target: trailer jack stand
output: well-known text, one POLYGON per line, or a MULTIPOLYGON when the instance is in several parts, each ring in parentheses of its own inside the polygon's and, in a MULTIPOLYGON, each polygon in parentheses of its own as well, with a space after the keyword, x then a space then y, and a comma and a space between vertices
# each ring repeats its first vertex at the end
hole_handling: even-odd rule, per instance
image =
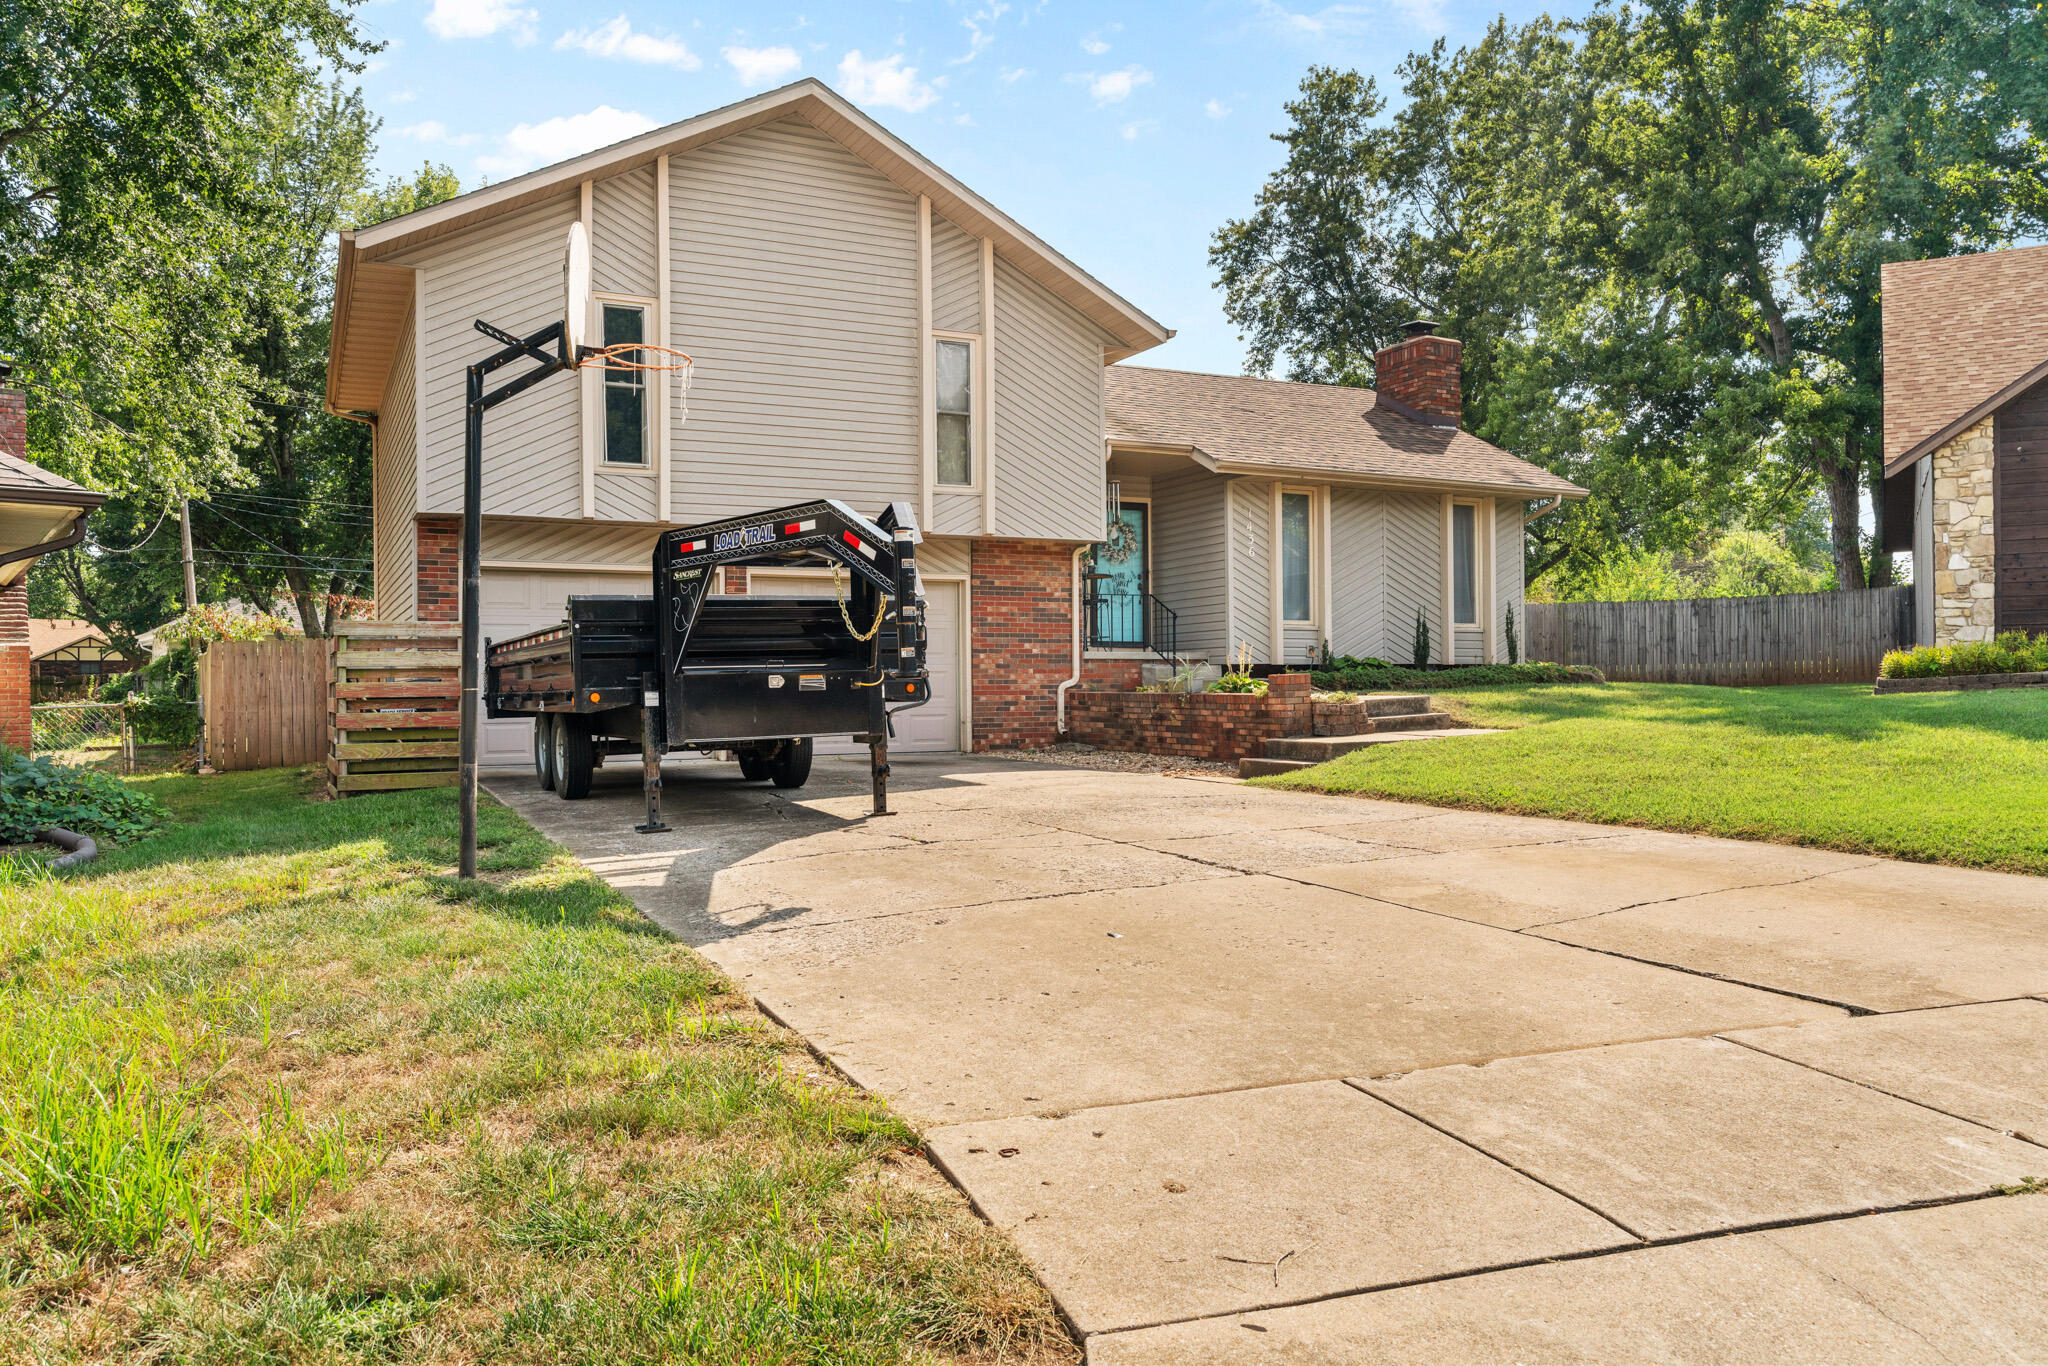
POLYGON ((643 771, 643 785, 647 809, 647 821, 635 827, 636 832, 644 834, 660 833, 671 829, 661 818, 661 793, 662 783, 660 767, 662 748, 657 728, 660 695, 656 676, 650 673, 643 675, 642 737, 641 752, 643 771))
POLYGON ((887 785, 890 769, 887 759, 887 749, 886 736, 877 734, 869 737, 873 791, 873 815, 884 815, 891 814, 888 808, 887 785))

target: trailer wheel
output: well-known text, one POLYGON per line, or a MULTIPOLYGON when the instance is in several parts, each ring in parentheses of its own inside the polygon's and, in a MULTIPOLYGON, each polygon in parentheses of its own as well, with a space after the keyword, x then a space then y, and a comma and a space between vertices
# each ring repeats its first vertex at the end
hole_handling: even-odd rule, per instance
POLYGON ((557 794, 565 800, 580 800, 588 795, 595 766, 595 752, 586 718, 572 714, 563 714, 555 717, 554 736, 554 772, 557 794))
POLYGON ((810 737, 786 741, 768 763, 768 775, 776 788, 798 788, 806 783, 812 767, 813 743, 810 737))
POLYGON ((744 781, 756 782, 768 779, 771 775, 771 763, 758 749, 745 749, 735 752, 744 781))
POLYGON ((543 791, 553 791, 556 785, 553 758, 553 717, 545 712, 534 717, 533 740, 533 755, 535 772, 539 785, 543 791))

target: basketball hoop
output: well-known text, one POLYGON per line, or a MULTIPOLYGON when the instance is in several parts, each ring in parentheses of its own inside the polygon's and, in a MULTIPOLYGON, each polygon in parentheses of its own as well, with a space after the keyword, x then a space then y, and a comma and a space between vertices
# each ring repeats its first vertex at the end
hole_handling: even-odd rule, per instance
POLYGON ((591 317, 591 263, 588 236, 581 222, 572 222, 568 228, 564 251, 565 304, 563 318, 563 339, 566 356, 574 358, 578 356, 589 332, 591 317))

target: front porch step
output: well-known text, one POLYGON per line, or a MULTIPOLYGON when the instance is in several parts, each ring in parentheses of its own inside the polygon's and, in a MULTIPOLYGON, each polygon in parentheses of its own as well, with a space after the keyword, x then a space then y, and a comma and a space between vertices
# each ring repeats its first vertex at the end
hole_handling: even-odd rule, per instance
POLYGON ((1400 713, 1377 716, 1373 719, 1372 732, 1377 733, 1404 731, 1437 730, 1453 729, 1459 726, 1456 718, 1447 713, 1426 711, 1418 713, 1400 713))
POLYGON ((1463 727, 1445 713, 1426 713, 1419 716, 1398 716, 1376 719, 1374 732, 1343 736, 1293 736, 1268 739, 1263 742, 1264 757, 1242 757, 1239 762, 1240 779, 1299 770, 1372 746, 1498 733, 1496 729, 1463 727))
POLYGON ((1423 694, 1370 694, 1359 697, 1355 705, 1363 710, 1365 714, 1376 719, 1389 716, 1426 714, 1429 710, 1429 697, 1423 694))

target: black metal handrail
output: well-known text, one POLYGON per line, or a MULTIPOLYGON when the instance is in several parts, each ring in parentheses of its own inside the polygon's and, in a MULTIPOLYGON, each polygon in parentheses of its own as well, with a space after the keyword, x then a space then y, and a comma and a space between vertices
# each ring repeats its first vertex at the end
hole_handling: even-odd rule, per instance
POLYGON ((1144 649, 1170 660, 1177 660, 1177 614, 1154 594, 1146 592, 1103 592, 1092 582, 1084 597, 1086 641, 1090 649, 1144 649))

